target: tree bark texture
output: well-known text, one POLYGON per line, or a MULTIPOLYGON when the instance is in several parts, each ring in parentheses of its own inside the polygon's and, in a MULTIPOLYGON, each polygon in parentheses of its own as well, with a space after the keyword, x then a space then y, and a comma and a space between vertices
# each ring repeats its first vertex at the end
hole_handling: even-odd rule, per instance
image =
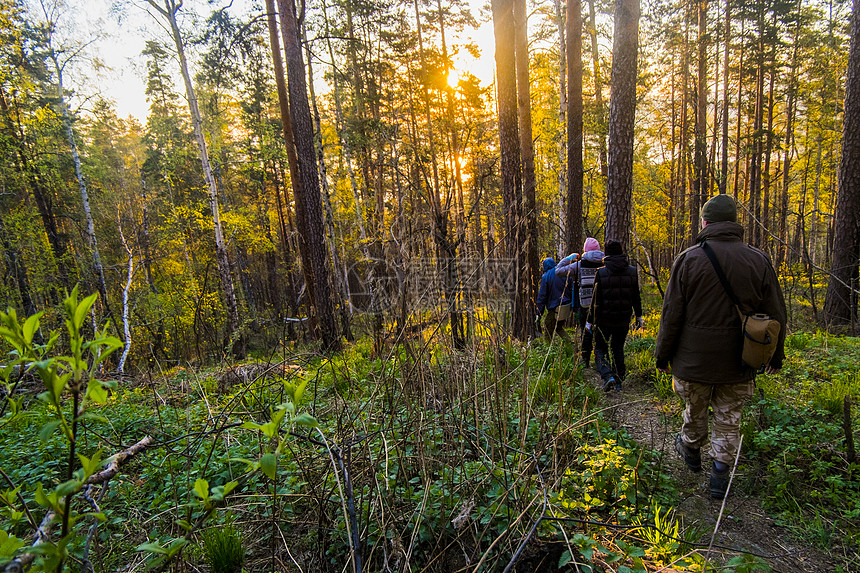
POLYGON ((690 216, 691 242, 695 241, 699 231, 699 220, 698 213, 708 193, 708 165, 706 153, 707 105, 708 98, 707 77, 707 52, 709 36, 707 30, 707 22, 708 0, 698 0, 698 36, 697 40, 698 50, 697 92, 695 134, 695 174, 694 193, 691 201, 690 216))
POLYGON ((520 165, 520 150, 517 119, 517 99, 515 53, 513 44, 510 40, 514 35, 513 0, 493 0, 492 6, 495 41, 495 58, 497 70, 497 80, 502 194, 506 229, 505 252, 510 260, 514 278, 512 335, 522 340, 528 336, 529 327, 527 323, 533 323, 530 316, 526 317, 529 278, 526 264, 525 239, 525 226, 523 220, 520 165))
POLYGON ((605 240, 614 239, 628 247, 630 230, 633 176, 633 155, 638 45, 638 34, 640 10, 639 0, 617 0, 614 27, 609 126, 607 197, 605 212, 606 227, 605 240))
POLYGON ((826 295, 824 311, 827 322, 831 324, 843 324, 857 321, 857 300, 858 256, 860 256, 860 0, 854 0, 852 12, 852 27, 846 78, 842 147, 834 229, 834 249, 831 266, 831 275, 826 295))
POLYGON ((593 76, 597 117, 597 130, 600 167, 601 175, 605 181, 607 177, 607 127, 605 123, 605 106, 603 96, 603 85, 599 54, 596 24, 596 17, 595 0, 588 0, 589 6, 589 29, 593 70, 593 76))
POLYGON ((723 68, 723 99, 721 145, 721 165, 719 183, 719 191, 722 195, 727 193, 728 165, 728 139, 729 117, 729 56, 731 25, 731 10, 729 4, 725 3, 724 49, 723 68))
POLYGON ((532 135, 530 89, 526 0, 514 0, 514 42, 515 50, 518 123, 521 153, 523 194, 525 213, 529 284, 529 301, 536 299, 541 273, 538 259, 537 238, 535 155, 532 135))
POLYGON ((330 269, 323 224, 323 212, 313 139, 314 135, 308 99, 304 65, 296 16, 296 9, 294 0, 278 0, 287 71, 291 117, 302 189, 302 200, 306 222, 308 252, 314 275, 314 284, 308 285, 314 292, 318 319, 324 348, 332 351, 339 350, 341 343, 337 329, 331 293, 330 269))
POLYGON ((583 242, 583 124, 582 65, 582 24, 580 0, 569 0, 567 12, 567 51, 568 71, 568 99, 569 105, 567 125, 568 136, 567 163, 568 178, 566 224, 567 234, 566 241, 567 253, 578 252, 583 242))
POLYGON ((556 253, 560 259, 567 254, 567 219, 566 208, 567 184, 568 178, 563 167, 566 163, 568 144, 566 136, 567 116, 568 110, 567 89, 567 68, 565 22, 565 12, 562 8, 561 0, 554 0, 559 40, 559 134, 557 139, 558 167, 558 211, 557 215, 558 233, 556 237, 556 253))

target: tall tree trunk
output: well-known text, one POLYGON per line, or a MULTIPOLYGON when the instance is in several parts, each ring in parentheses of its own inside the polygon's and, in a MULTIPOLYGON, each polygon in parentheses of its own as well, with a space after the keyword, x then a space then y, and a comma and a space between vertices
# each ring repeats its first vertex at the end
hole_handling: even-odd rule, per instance
POLYGON ((727 193, 728 168, 728 139, 729 117, 729 55, 731 28, 731 13, 730 4, 726 1, 725 7, 724 43, 723 74, 723 102, 722 111, 723 115, 721 127, 722 128, 721 147, 721 165, 719 183, 719 191, 722 195, 727 193))
POLYGON ((846 80, 842 142, 842 150, 834 227, 834 248, 831 266, 831 275, 826 295, 824 311, 827 322, 831 324, 856 323, 858 294, 858 257, 860 253, 860 0, 854 0, 851 19, 852 25, 846 80))
POLYGON ((350 327, 350 313, 349 296, 346 277, 338 271, 341 267, 337 250, 337 241, 335 235, 334 220, 331 203, 324 153, 321 120, 316 100, 314 88, 314 78, 310 45, 306 40, 306 31, 303 22, 302 35, 306 48, 308 75, 308 83, 313 110, 313 115, 315 134, 314 139, 321 184, 327 244, 333 265, 333 281, 337 288, 338 298, 342 303, 338 306, 341 323, 341 334, 349 340, 353 339, 350 327))
POLYGON ((771 231, 770 217, 771 185, 771 159, 773 151, 773 125, 774 103, 775 63, 770 72, 768 94, 767 127, 765 135, 764 165, 762 176, 762 212, 760 226, 761 230, 760 235, 762 239, 761 245, 772 245, 771 241, 765 236, 771 231))
POLYGON ((520 148, 517 121, 517 97, 515 52, 511 39, 514 33, 513 0, 492 0, 492 7, 495 41, 495 57, 497 72, 497 79, 502 195, 505 212, 506 236, 506 254, 513 263, 514 280, 512 330, 513 336, 521 340, 527 339, 534 325, 532 318, 527 312, 530 302, 528 292, 530 278, 527 264, 525 227, 522 206, 520 148))
POLYGON ((707 53, 708 43, 707 20, 708 0, 698 0, 698 32, 697 43, 698 49, 697 94, 695 130, 695 188, 691 203, 690 214, 691 242, 694 242, 699 230, 699 211, 708 192, 708 168, 706 152, 707 110, 708 95, 707 76, 707 53))
POLYGON ((580 0, 568 0, 567 11, 567 31, 568 95, 569 112, 567 122, 568 143, 567 152, 567 168, 568 178, 566 224, 567 233, 566 242, 566 250, 568 254, 578 251, 583 243, 583 233, 582 229, 583 217, 583 105, 582 82, 583 69, 582 62, 582 24, 580 0))
MULTIPOLYGON (((780 223, 780 238, 782 243, 777 260, 777 269, 788 257, 788 227, 787 222, 788 214, 791 159, 793 154, 794 140, 794 126, 796 105, 798 41, 801 19, 797 20, 794 31, 792 55, 787 89, 786 104, 785 133, 783 141, 784 156, 783 163, 780 223)), ((801 4, 798 0, 797 11, 799 12, 801 4)))
MULTIPOLYGON (((465 349, 467 333, 460 302, 466 294, 460 286, 462 282, 459 275, 458 248, 463 242, 465 230, 465 207, 462 190, 462 176, 459 163, 460 147, 458 132, 455 122, 453 89, 446 89, 446 99, 451 149, 451 160, 458 205, 456 220, 457 229, 456 238, 446 236, 444 245, 446 256, 444 275, 446 281, 445 294, 448 303, 449 319, 454 347, 458 349, 465 349)), ((441 0, 437 0, 438 19, 442 49, 443 62, 448 62, 448 53, 445 32, 445 20, 441 0)), ((532 148, 531 164, 532 177, 534 180, 534 156, 532 148)), ((530 245, 534 250, 535 260, 537 256, 536 245, 530 245)), ((446 204, 451 204, 450 199, 446 199, 446 204)), ((525 96, 528 102, 528 89, 525 96)), ((531 221, 535 222, 533 213, 531 221)), ((534 192, 531 199, 534 203, 534 192)), ((528 116, 529 128, 531 120, 528 116)), ((526 75, 528 70, 526 61, 526 75)))
MULTIPOLYGON (((689 185, 690 179, 688 175, 690 170, 689 139, 690 65, 690 31, 689 0, 683 6, 684 20, 684 38, 681 48, 681 75, 680 130, 678 172, 678 208, 676 212, 678 220, 676 224, 683 229, 683 218, 687 218, 687 206, 689 202, 689 185)), ((686 247, 686 238, 678 247, 682 248, 686 247)), ((679 232, 679 238, 684 237, 683 233, 679 232)))
POLYGON ((607 128, 605 120, 606 113, 603 95, 603 83, 599 55, 599 49, 597 37, 595 0, 588 0, 589 6, 589 27, 595 96, 595 100, 597 117, 598 155, 600 163, 600 171, 604 181, 606 180, 608 174, 607 167, 607 128))
POLYGON ((529 67, 528 38, 526 0, 514 0, 514 39, 516 66, 517 108, 522 167, 523 196, 524 200, 528 266, 530 280, 528 284, 530 302, 536 298, 541 274, 538 258, 537 239, 538 235, 537 230, 535 156, 532 133, 531 115, 529 67))
POLYGON ((749 206, 751 215, 748 222, 747 238, 754 246, 761 246, 761 222, 762 166, 764 144, 763 139, 764 113, 764 77, 765 73, 764 64, 764 16, 762 7, 759 14, 758 30, 759 34, 757 62, 756 96, 753 131, 753 152, 750 164, 750 199, 749 206))
POLYGON ((159 6, 155 0, 147 0, 148 4, 156 10, 168 21, 177 52, 182 77, 184 82, 201 165, 208 190, 209 204, 212 215, 214 234, 216 260, 221 286, 221 292, 228 315, 231 338, 237 337, 232 350, 237 355, 244 356, 244 349, 239 330, 240 326, 238 309, 228 255, 222 227, 219 203, 219 191, 211 165, 202 123, 202 119, 184 51, 184 43, 175 17, 182 5, 182 1, 164 0, 164 7, 159 6))
POLYGON ((567 90, 567 65, 565 31, 565 13, 562 9, 561 0, 554 0, 559 41, 559 128, 557 141, 558 161, 558 208, 557 213, 558 233, 556 241, 556 253, 560 259, 571 251, 567 251, 567 232, 566 201, 568 177, 564 168, 570 143, 566 134, 569 130, 567 126, 568 101, 567 90))
POLYGON ((605 238, 617 240, 629 247, 633 177, 633 155, 639 24, 640 9, 639 0, 616 0, 616 5, 613 40, 613 54, 609 124, 609 139, 607 201, 605 210, 606 230, 605 238))
MULTIPOLYGON (((312 307, 316 308, 315 300, 313 266, 310 262, 310 255, 307 249, 304 210, 302 196, 301 177, 299 173, 298 162, 290 117, 289 103, 278 30, 278 21, 274 3, 275 0, 266 0, 268 29, 282 128, 289 168, 291 185, 295 202, 298 231, 298 251, 302 262, 301 267, 312 307)), ((289 240, 290 234, 287 223, 291 220, 288 197, 282 202, 280 191, 282 186, 278 186, 277 203, 285 261, 289 270, 293 260, 294 251, 289 240)), ((290 304, 292 312, 298 312, 293 281, 290 274, 290 304)), ((311 330, 316 330, 316 316, 308 313, 312 317, 311 330)), ((286 186, 283 192, 286 196, 286 186)))
POLYGON ((294 0, 278 0, 287 71, 291 118, 302 190, 302 200, 307 233, 306 238, 310 260, 302 263, 310 263, 313 268, 314 283, 308 287, 313 289, 323 346, 326 350, 335 351, 342 347, 336 324, 331 293, 330 266, 325 240, 319 180, 314 149, 314 134, 308 99, 305 72, 294 0))
POLYGON ((732 192, 737 201, 740 195, 739 182, 739 177, 741 166, 741 152, 742 148, 741 144, 742 120, 743 73, 744 57, 744 34, 745 20, 742 19, 741 24, 739 64, 738 65, 738 86, 736 112, 737 121, 736 130, 735 161, 734 170, 733 185, 732 192))

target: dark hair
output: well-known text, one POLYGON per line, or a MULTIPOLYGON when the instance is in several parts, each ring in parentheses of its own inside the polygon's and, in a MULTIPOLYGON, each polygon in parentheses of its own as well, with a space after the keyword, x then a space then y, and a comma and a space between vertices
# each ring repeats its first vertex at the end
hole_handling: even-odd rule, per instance
POLYGON ((623 248, 620 242, 613 239, 609 239, 605 244, 605 252, 604 250, 606 256, 619 255, 623 254, 623 248))

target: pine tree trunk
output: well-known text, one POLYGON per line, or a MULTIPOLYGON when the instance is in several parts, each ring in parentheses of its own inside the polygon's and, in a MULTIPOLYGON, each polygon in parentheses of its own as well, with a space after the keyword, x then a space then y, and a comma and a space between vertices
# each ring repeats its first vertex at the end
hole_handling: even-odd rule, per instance
POLYGON ((341 323, 341 334, 349 340, 353 339, 350 328, 350 311, 349 298, 346 277, 339 272, 340 265, 335 234, 333 211, 332 210, 324 153, 321 120, 316 101, 314 86, 314 78, 310 45, 306 40, 306 31, 303 24, 302 32, 306 47, 308 74, 308 83, 313 110, 313 114, 315 133, 314 139, 321 184, 327 244, 333 265, 333 281, 336 286, 339 300, 344 301, 338 306, 341 323))
POLYGON ((529 274, 527 265, 525 227, 522 209, 520 148, 517 120, 517 96, 515 50, 510 38, 514 36, 513 0, 492 0, 492 7, 495 41, 495 58, 497 70, 497 80, 502 194, 506 232, 505 251, 511 262, 514 279, 512 333, 514 337, 524 341, 528 336, 534 318, 526 315, 527 307, 529 274))
MULTIPOLYGON (((788 259, 788 227, 787 223, 788 215, 790 175, 791 161, 794 144, 794 126, 796 105, 797 79, 798 38, 800 26, 800 19, 794 29, 793 47, 787 91, 786 102, 785 134, 783 141, 783 148, 784 152, 783 163, 780 222, 780 238, 782 243, 777 260, 777 269, 788 259)), ((800 1, 796 9, 800 11, 800 1)))
POLYGON ((341 343, 336 324, 331 293, 330 266, 324 233, 322 207, 314 144, 314 135, 308 99, 304 64, 300 44, 300 39, 294 0, 278 0, 287 71, 291 118, 302 191, 302 200, 307 233, 306 239, 310 261, 313 271, 314 283, 308 287, 314 291, 317 314, 323 346, 326 350, 335 351, 340 349, 341 343))
POLYGON ((569 112, 567 122, 568 143, 567 154, 567 169, 568 177, 566 227, 567 231, 566 244, 566 254, 578 252, 583 242, 582 222, 583 218, 583 110, 582 77, 583 73, 582 60, 582 24, 580 0, 568 0, 567 13, 567 31, 568 95, 569 112))
POLYGON ((834 227, 834 249, 831 266, 831 276, 828 286, 824 308, 826 320, 829 324, 856 324, 858 293, 858 257, 860 253, 860 0, 853 0, 852 27, 846 78, 843 126, 842 150, 834 227))
POLYGON ((566 201, 568 177, 564 168, 566 161, 569 144, 566 132, 568 107, 567 84, 567 65, 565 31, 565 13, 562 8, 561 0, 554 0, 559 41, 559 128, 557 141, 558 163, 558 209, 557 214, 558 234, 556 238, 556 253, 560 259, 570 252, 566 249, 567 232, 566 201))
POLYGON ((606 227, 605 238, 617 240, 629 247, 633 177, 633 155, 637 70, 639 20, 640 12, 639 0, 616 0, 616 7, 613 40, 613 58, 611 78, 612 91, 610 100, 607 199, 605 214, 606 227))
POLYGON ((762 176, 762 212, 760 226, 761 245, 773 245, 768 236, 771 230, 770 219, 771 183, 771 159, 773 151, 773 129, 775 71, 772 67, 770 74, 768 93, 767 126, 764 156, 764 164, 762 176))
POLYGON ((698 64, 696 116, 695 127, 695 188, 691 203, 690 214, 691 243, 695 241, 699 231, 699 211, 708 193, 708 168, 706 152, 707 110, 708 93, 707 80, 707 50, 708 44, 707 21, 708 0, 698 0, 698 64))
POLYGON ((728 167, 728 149, 729 111, 729 56, 731 25, 731 11, 729 3, 725 2, 725 9, 724 45, 723 74, 723 109, 721 147, 721 164, 719 184, 719 191, 722 195, 727 193, 728 167))
POLYGON ((538 258, 537 239, 538 235, 537 230, 535 156, 532 133, 529 68, 528 38, 526 0, 514 0, 514 26, 515 30, 514 41, 515 48, 518 123, 522 166, 522 175, 526 230, 529 288, 528 301, 532 302, 536 299, 541 273, 538 258))
MULTIPOLYGON (((315 300, 313 266, 310 262, 306 241, 307 234, 304 225, 302 190, 295 145, 291 122, 288 96, 279 39, 277 14, 273 0, 266 0, 268 28, 275 80, 291 183, 296 209, 296 215, 298 230, 298 251, 302 262, 301 267, 311 306, 316 308, 315 300)), ((277 204, 285 261, 289 270, 292 265, 295 250, 290 242, 292 222, 289 207, 289 199, 280 195, 281 186, 278 186, 277 204)), ((297 301, 292 275, 289 276, 289 304, 292 311, 298 314, 297 301)), ((316 331, 316 317, 309 312, 311 319, 310 330, 316 331)), ((284 184, 284 196, 288 192, 284 184)))
POLYGON ((589 6, 589 27, 593 72, 593 76, 597 117, 598 153, 601 175, 605 181, 608 175, 607 166, 607 128, 605 120, 606 113, 603 95, 603 83, 600 63, 598 42, 597 38, 595 0, 588 0, 589 6))

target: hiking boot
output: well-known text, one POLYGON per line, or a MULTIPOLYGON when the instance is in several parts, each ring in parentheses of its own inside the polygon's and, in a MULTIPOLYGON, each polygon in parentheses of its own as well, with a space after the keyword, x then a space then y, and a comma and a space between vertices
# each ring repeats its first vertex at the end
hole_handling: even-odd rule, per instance
POLYGON ((615 387, 615 391, 620 392, 622 391, 622 384, 620 380, 616 380, 615 387))
POLYGON ((700 449, 688 446, 683 440, 680 434, 677 434, 675 440, 674 446, 676 452, 683 458, 686 465, 689 470, 695 473, 700 472, 702 468, 701 461, 701 454, 700 449))
POLYGON ((721 500, 726 496, 730 479, 730 466, 721 472, 714 467, 711 472, 709 486, 710 494, 713 499, 721 500))
POLYGON ((614 389, 620 390, 620 383, 614 376, 610 376, 610 378, 605 381, 602 387, 603 390, 608 393, 614 389))

